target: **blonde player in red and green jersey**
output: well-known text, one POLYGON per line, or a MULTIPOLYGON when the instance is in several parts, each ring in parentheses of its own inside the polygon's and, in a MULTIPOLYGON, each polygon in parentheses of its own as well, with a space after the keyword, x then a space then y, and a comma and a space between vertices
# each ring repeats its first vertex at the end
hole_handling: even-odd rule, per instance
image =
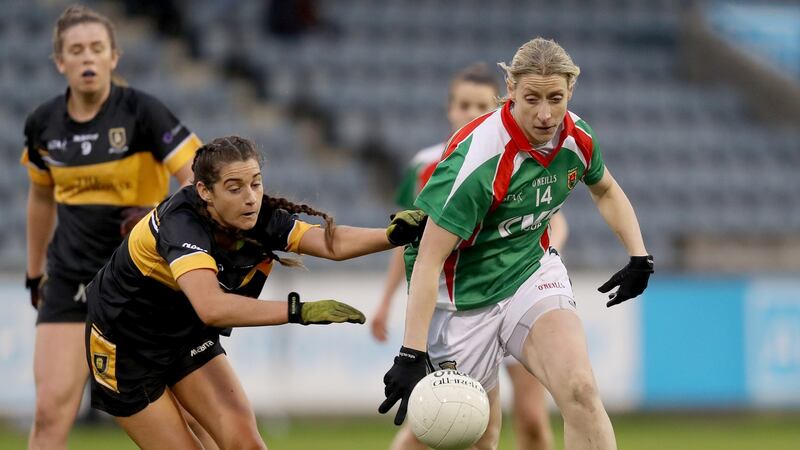
MULTIPOLYGON (((527 450, 547 450, 553 447, 553 437, 549 422, 544 386, 512 357, 506 357, 505 364, 513 389, 513 417, 517 448, 527 450)), ((499 94, 499 87, 494 76, 485 64, 475 64, 459 72, 451 81, 448 100, 447 115, 453 133, 476 118, 497 108, 497 98, 499 94)), ((396 203, 407 209, 413 208, 415 198, 433 173, 444 151, 446 142, 442 142, 419 151, 412 159, 397 192, 396 203)), ((393 297, 404 275, 403 249, 398 248, 392 251, 383 297, 371 323, 372 337, 384 343, 387 338, 387 323, 393 297)), ((568 233, 567 223, 562 214, 558 212, 550 221, 551 247, 561 250, 568 233)), ((391 450, 426 450, 426 446, 418 441, 407 426, 399 431, 391 446, 391 450)))
POLYGON ((395 424, 403 423, 410 392, 432 363, 434 367, 454 366, 481 382, 489 394, 491 416, 487 430, 473 448, 496 449, 501 419, 497 381, 499 367, 506 353, 513 356, 550 391, 564 419, 566 449, 616 449, 613 427, 600 399, 587 352, 586 340, 567 273, 558 253, 550 250, 548 223, 580 181, 587 185, 600 213, 631 256, 629 263, 598 289, 605 293, 618 286, 607 305, 612 306, 642 294, 653 271, 653 258, 647 252, 632 205, 605 166, 592 128, 567 108, 579 70, 565 50, 554 41, 536 38, 519 47, 510 66, 504 65, 508 95, 502 108, 477 118, 455 133, 448 143, 443 157, 414 204, 430 216, 417 255, 410 255, 413 264, 403 345, 384 378, 386 399, 378 409, 384 414, 400 400, 395 424))

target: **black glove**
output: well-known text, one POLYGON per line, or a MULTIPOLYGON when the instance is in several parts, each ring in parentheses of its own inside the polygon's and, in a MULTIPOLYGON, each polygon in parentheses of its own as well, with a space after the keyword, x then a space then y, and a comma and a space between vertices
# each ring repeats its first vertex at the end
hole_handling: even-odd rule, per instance
POLYGON ((120 236, 127 236, 137 223, 149 213, 154 208, 142 207, 130 207, 124 209, 122 212, 122 221, 120 227, 120 236))
POLYGON ((649 277, 654 271, 653 255, 646 256, 632 256, 628 264, 610 278, 608 281, 598 288, 598 292, 607 293, 616 286, 620 286, 617 291, 608 295, 610 300, 607 304, 607 308, 613 306, 635 297, 643 293, 648 284, 649 277))
POLYGON ((333 300, 323 300, 311 302, 301 302, 299 294, 293 292, 288 295, 288 323, 298 323, 303 325, 318 324, 345 323, 343 322, 365 324, 365 316, 360 311, 353 307, 344 303, 333 300))
POLYGON ((405 418, 409 399, 412 391, 418 382, 423 378, 433 369, 429 360, 427 353, 402 346, 398 355, 394 359, 394 364, 384 376, 385 392, 386 399, 378 408, 379 413, 384 414, 388 412, 399 399, 400 405, 394 420, 395 425, 401 425, 405 418))
POLYGON ((422 210, 404 210, 390 216, 391 221, 386 230, 387 237, 390 243, 396 246, 401 246, 416 242, 420 240, 426 225, 428 216, 422 210))
POLYGON ((29 277, 26 272, 25 283, 25 287, 29 290, 30 294, 30 298, 31 304, 35 310, 37 309, 41 299, 43 298, 42 292, 42 288, 45 279, 45 275, 41 275, 36 277, 29 277))

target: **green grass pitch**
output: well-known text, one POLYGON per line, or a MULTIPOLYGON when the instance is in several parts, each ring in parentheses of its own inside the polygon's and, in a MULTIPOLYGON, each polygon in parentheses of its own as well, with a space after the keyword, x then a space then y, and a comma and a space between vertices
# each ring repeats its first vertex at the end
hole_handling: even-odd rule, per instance
MULTIPOLYGON (((674 413, 670 414, 617 415, 612 417, 620 450, 792 450, 800 449, 800 413, 784 414, 722 414, 708 415, 674 413)), ((262 432, 270 450, 378 450, 387 448, 395 430, 388 418, 319 419, 261 420, 262 432)), ((86 450, 136 449, 136 447, 118 427, 110 423, 100 426, 79 426, 71 436, 69 449, 86 450)), ((25 449, 25 430, 16 429, 7 424, 0 424, 0 449, 25 449)), ((499 449, 515 450, 510 422, 506 417, 499 449)), ((553 426, 556 431, 557 448, 564 448, 560 418, 553 417, 553 426)))

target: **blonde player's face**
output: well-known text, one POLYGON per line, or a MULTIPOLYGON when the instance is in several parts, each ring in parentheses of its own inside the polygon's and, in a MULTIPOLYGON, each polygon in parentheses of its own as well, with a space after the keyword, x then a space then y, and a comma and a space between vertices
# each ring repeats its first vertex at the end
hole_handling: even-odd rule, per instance
POLYGON ((254 158, 246 161, 237 161, 226 164, 220 168, 218 181, 213 185, 213 189, 208 189, 202 183, 198 183, 198 194, 207 202, 209 213, 219 224, 225 227, 242 230, 249 230, 255 226, 261 206, 263 193, 261 170, 258 163, 254 158))
POLYGON ((71 90, 79 94, 95 94, 109 87, 112 71, 116 68, 119 58, 118 52, 112 49, 109 34, 104 24, 93 22, 88 22, 75 25, 62 32, 61 36, 63 43, 61 54, 55 55, 55 63, 58 70, 66 78, 71 90))
POLYGON ((514 104, 512 114, 531 144, 535 145, 544 144, 551 140, 561 124, 567 111, 567 104, 572 94, 572 89, 568 88, 566 77, 562 75, 556 75, 544 76, 533 74, 522 76, 515 85, 507 84, 508 92, 514 104))
POLYGON ((496 108, 497 107, 496 96, 497 94, 491 86, 466 81, 462 81, 455 84, 452 88, 450 102, 448 108, 448 118, 452 128, 452 131, 456 131, 474 119, 496 108))

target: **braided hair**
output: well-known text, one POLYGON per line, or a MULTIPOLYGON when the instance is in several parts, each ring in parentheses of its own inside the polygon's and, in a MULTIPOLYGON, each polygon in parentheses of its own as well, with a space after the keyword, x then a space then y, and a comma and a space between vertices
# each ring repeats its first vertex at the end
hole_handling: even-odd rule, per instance
MULTIPOLYGON (((260 153, 252 141, 238 136, 228 136, 215 139, 199 148, 196 153, 192 165, 192 170, 194 174, 194 184, 201 182, 210 190, 220 177, 220 169, 226 164, 253 159, 261 166, 263 161, 260 153)), ((321 217, 325 223, 325 237, 326 247, 333 252, 333 240, 336 226, 334 218, 326 213, 317 210, 306 204, 296 204, 285 198, 265 195, 264 200, 271 209, 283 209, 292 214, 304 214, 321 217)), ((241 231, 228 229, 223 227, 210 217, 205 203, 201 198, 202 205, 199 212, 210 221, 214 227, 214 231, 238 240, 241 239, 253 241, 244 237, 241 231)))

